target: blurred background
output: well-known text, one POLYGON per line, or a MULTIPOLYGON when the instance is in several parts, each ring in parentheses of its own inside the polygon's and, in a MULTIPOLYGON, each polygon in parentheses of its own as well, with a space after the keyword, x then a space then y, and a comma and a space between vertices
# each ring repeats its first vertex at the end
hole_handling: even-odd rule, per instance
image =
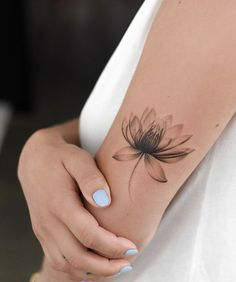
POLYGON ((26 204, 16 177, 17 162, 22 147, 26 140, 36 129, 69 119, 79 115, 83 105, 91 91, 102 70, 113 52, 136 13, 142 4, 143 0, 92 0, 20 0, 16 1, 3 1, 1 9, 1 69, 0 114, 0 282, 27 282, 31 273, 38 270, 42 256, 40 247, 32 233, 26 204))

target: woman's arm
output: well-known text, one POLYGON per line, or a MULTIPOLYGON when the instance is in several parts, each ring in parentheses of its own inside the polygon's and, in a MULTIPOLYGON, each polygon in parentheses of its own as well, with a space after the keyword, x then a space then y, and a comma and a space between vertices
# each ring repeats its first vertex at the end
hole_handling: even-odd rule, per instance
POLYGON ((87 203, 87 208, 93 213, 101 225, 118 235, 126 237, 135 242, 139 249, 143 249, 153 236, 164 212, 176 193, 207 153, 221 133, 235 112, 236 104, 236 56, 235 52, 236 42, 235 34, 236 28, 234 21, 236 15, 235 2, 207 1, 200 3, 192 0, 186 1, 170 1, 166 0, 161 7, 150 32, 138 67, 119 112, 103 144, 97 154, 96 158, 98 166, 105 176, 111 188, 112 205, 104 210, 96 210, 87 203))

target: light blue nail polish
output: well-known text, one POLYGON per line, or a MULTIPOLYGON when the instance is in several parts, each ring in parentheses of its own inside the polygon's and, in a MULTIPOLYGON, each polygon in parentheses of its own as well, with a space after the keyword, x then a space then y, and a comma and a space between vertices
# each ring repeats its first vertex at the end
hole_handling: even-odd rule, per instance
POLYGON ((94 192, 92 198, 93 196, 93 199, 97 205, 101 207, 105 207, 109 205, 110 203, 109 197, 108 196, 105 190, 104 189, 100 189, 94 192))
POLYGON ((138 254, 139 251, 136 249, 131 249, 127 250, 124 254, 124 256, 132 256, 138 254))
POLYGON ((126 265, 128 266, 124 266, 120 271, 120 275, 121 274, 127 273, 132 271, 133 269, 131 265, 126 265))

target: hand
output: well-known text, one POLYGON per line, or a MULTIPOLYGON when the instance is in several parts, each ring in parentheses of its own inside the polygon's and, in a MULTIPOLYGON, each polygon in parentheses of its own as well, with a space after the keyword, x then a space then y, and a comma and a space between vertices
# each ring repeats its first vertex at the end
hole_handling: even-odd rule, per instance
POLYGON ((87 272, 92 273, 89 277, 89 280, 95 280, 105 276, 110 276, 120 272, 121 269, 129 264, 128 260, 125 260, 125 253, 130 250, 127 255, 136 251, 136 246, 130 241, 124 238, 118 237, 112 233, 100 227, 95 218, 85 209, 81 200, 80 192, 88 202, 98 208, 103 208, 109 205, 111 201, 110 191, 108 186, 104 177, 98 169, 94 160, 89 153, 75 145, 67 143, 53 128, 38 131, 27 142, 22 152, 19 163, 18 174, 28 205, 33 229, 36 236, 40 242, 46 257, 51 266, 56 270, 68 273, 70 278, 84 280, 88 279, 87 272))

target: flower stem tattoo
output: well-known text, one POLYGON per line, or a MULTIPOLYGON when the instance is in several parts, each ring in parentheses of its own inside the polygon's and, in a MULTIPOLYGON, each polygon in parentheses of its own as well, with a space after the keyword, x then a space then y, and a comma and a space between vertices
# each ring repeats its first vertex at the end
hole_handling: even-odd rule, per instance
POLYGON ((168 115, 162 118, 158 118, 154 109, 146 108, 140 118, 138 116, 131 114, 128 121, 125 118, 122 123, 122 134, 129 145, 121 149, 114 154, 113 158, 118 161, 128 161, 138 159, 131 173, 128 186, 129 193, 131 197, 131 184, 134 173, 141 160, 144 159, 145 167, 149 175, 156 181, 164 183, 168 181, 163 168, 162 167, 160 162, 170 164, 175 163, 183 159, 189 154, 195 150, 195 149, 183 147, 178 147, 187 142, 193 135, 181 135, 183 128, 183 124, 172 125, 173 118, 172 115, 168 115))

